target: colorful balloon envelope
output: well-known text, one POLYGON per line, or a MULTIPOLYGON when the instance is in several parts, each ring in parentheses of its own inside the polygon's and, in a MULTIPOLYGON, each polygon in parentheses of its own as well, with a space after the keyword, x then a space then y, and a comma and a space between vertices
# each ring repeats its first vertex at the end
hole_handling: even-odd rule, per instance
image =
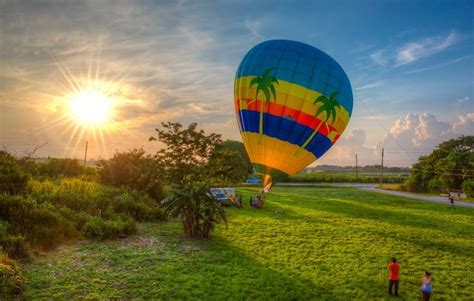
POLYGON ((244 57, 236 73, 234 94, 237 119, 242 138, 247 152, 256 171, 265 176, 265 182, 294 174, 324 155, 339 138, 349 122, 353 105, 353 96, 350 82, 346 74, 339 64, 327 54, 312 46, 299 42, 287 40, 270 40, 253 47, 244 57))

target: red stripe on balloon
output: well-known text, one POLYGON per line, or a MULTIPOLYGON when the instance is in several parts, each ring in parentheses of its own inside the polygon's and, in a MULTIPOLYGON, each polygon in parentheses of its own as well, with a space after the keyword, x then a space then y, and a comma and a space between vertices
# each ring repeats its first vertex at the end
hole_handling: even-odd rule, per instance
MULTIPOLYGON (((286 106, 271 102, 264 102, 263 107, 263 111, 272 115, 281 117, 285 117, 293 120, 299 124, 306 126, 315 130, 321 121, 322 121, 314 116, 306 113, 286 106)), ((252 111, 256 111, 260 112, 260 100, 252 101, 252 99, 243 99, 248 102, 253 101, 247 105, 247 110, 252 111)), ((327 127, 323 124, 320 128, 318 132, 325 136, 329 135, 327 127)), ((235 100, 235 110, 237 111, 241 110, 240 105, 240 101, 235 100)), ((336 130, 332 125, 328 125, 331 132, 336 130)), ((338 139, 334 139, 335 141, 338 139)))

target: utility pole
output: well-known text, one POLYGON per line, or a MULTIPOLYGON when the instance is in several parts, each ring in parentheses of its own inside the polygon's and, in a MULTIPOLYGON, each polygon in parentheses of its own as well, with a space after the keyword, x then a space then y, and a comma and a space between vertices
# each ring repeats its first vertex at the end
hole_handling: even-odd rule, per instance
POLYGON ((358 179, 358 154, 355 155, 356 163, 356 179, 358 179))
POLYGON ((87 159, 88 143, 87 139, 86 141, 85 149, 84 162, 84 167, 86 167, 87 159))
POLYGON ((381 171, 380 182, 380 186, 382 186, 383 182, 383 176, 384 160, 384 148, 382 148, 381 159, 381 171))

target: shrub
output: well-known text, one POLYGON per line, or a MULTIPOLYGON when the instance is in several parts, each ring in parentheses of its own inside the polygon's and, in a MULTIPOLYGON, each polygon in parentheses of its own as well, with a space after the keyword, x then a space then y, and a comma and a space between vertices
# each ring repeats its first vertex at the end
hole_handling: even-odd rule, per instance
POLYGON ((136 149, 123 153, 117 153, 109 160, 101 160, 99 163, 99 171, 100 179, 102 183, 118 187, 124 186, 136 191, 144 192, 156 200, 161 200, 163 197, 163 187, 161 181, 160 169, 156 161, 150 155, 145 155, 145 151, 142 149, 136 149))
POLYGON ((13 156, 8 153, 4 151, 0 151, 0 193, 15 194, 21 193, 26 190, 27 185, 28 181, 28 176, 17 162, 13 156))
POLYGON ((163 201, 163 205, 165 209, 165 214, 170 217, 175 218, 180 216, 182 221, 185 235, 194 238, 208 238, 211 231, 214 227, 215 223, 222 221, 227 225, 226 215, 221 203, 209 193, 210 188, 206 185, 195 186, 189 185, 179 190, 174 191, 172 196, 163 201))
POLYGON ((49 158, 46 162, 42 163, 37 163, 36 166, 35 175, 54 178, 59 177, 76 177, 82 175, 85 171, 84 166, 76 159, 71 159, 67 158, 63 159, 57 158, 49 158))
POLYGON ((59 242, 70 238, 77 237, 79 233, 75 229, 73 222, 65 217, 53 206, 47 203, 37 205, 36 201, 28 197, 18 196, 10 196, 4 194, 0 196, 0 217, 9 223, 8 231, 12 234, 19 234, 24 236, 30 243, 43 247, 49 247, 53 246, 59 242))
POLYGON ((118 214, 123 215, 129 216, 133 218, 138 221, 145 221, 158 219, 162 219, 162 214, 161 210, 155 200, 152 199, 147 196, 136 196, 130 192, 126 192, 121 194, 116 197, 113 203, 114 212, 118 214))
POLYGON ((34 247, 50 248, 64 241, 79 237, 82 234, 88 237, 101 239, 126 236, 136 230, 135 221, 141 221, 161 219, 162 213, 158 203, 146 194, 140 194, 124 188, 117 188, 78 179, 59 179, 41 181, 33 180, 29 183, 27 196, 0 194, 0 220, 5 220, 0 225, 0 237, 12 236, 8 239, 8 253, 15 257, 22 257, 22 241, 34 247))
POLYGON ((12 260, 5 255, 0 253, 0 297, 4 296, 6 300, 14 296, 12 295, 17 295, 21 294, 23 283, 20 269, 17 265, 15 261, 12 260))
POLYGON ((474 179, 472 178, 468 179, 467 179, 463 182, 462 187, 463 192, 470 198, 474 198, 474 179))
POLYGON ((101 240, 120 237, 125 237, 136 232, 137 228, 135 222, 131 219, 125 219, 105 220, 98 216, 90 216, 87 220, 83 228, 83 233, 85 237, 93 239, 97 239, 101 240))
POLYGON ((27 258, 30 254, 29 250, 29 246, 25 239, 22 235, 6 235, 1 238, 0 243, 2 247, 4 253, 11 258, 27 258))

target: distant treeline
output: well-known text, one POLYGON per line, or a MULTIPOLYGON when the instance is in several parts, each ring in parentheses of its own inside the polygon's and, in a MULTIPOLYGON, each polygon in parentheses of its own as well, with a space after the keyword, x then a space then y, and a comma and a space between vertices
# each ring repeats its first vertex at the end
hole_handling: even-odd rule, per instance
MULTIPOLYGON (((370 165, 355 167, 357 166, 348 166, 326 165, 319 165, 315 167, 310 167, 305 169, 304 171, 315 172, 346 172, 355 173, 358 169, 358 172, 363 173, 380 173, 381 169, 381 165, 374 164, 376 165, 370 165)), ((407 174, 411 171, 409 167, 385 167, 384 165, 383 171, 387 173, 392 173, 407 174)))
MULTIPOLYGON (((380 179, 380 175, 362 175, 356 176, 355 174, 343 173, 338 173, 316 172, 314 173, 308 173, 304 174, 302 173, 291 176, 285 182, 308 183, 379 183, 380 179)), ((408 176, 402 174, 396 175, 398 174, 385 174, 383 178, 383 183, 399 184, 404 183, 408 176)))

